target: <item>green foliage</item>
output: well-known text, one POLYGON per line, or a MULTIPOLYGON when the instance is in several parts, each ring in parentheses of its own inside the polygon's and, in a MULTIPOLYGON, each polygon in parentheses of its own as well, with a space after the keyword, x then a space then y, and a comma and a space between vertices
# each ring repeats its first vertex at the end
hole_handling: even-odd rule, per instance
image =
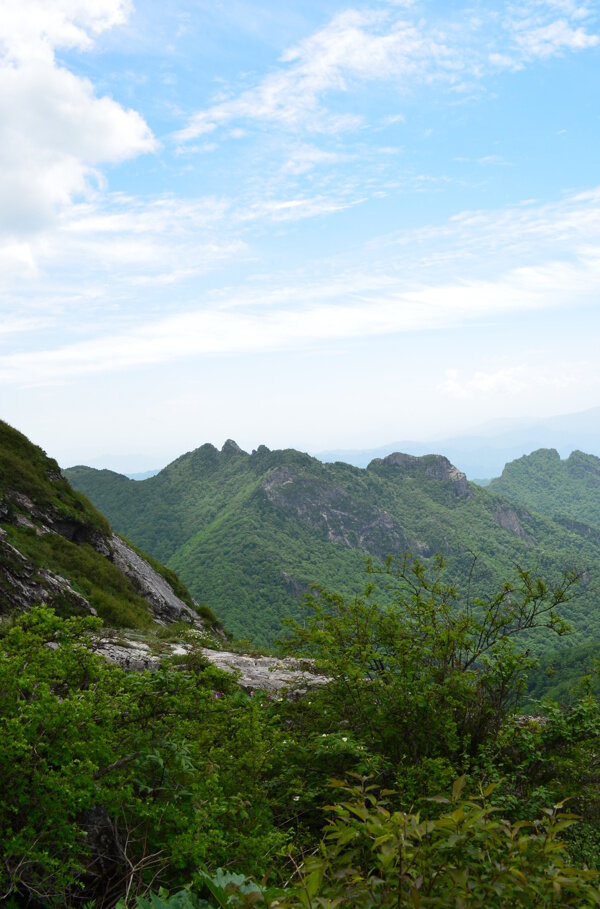
POLYGON ((524 691, 526 669, 534 662, 515 647, 512 640, 543 626, 562 635, 566 629, 556 609, 567 601, 575 576, 567 575, 563 585, 552 590, 520 569, 517 585, 505 584, 495 596, 461 603, 456 588, 443 582, 443 562, 431 579, 419 561, 397 565, 390 561, 384 572, 371 567, 372 579, 363 594, 350 600, 319 588, 307 601, 310 613, 303 622, 292 623, 288 647, 315 659, 320 670, 333 681, 316 696, 375 752, 385 756, 392 765, 440 757, 458 761, 463 754, 475 755, 482 742, 496 734, 524 691), (383 587, 387 594, 382 605, 380 596, 383 587))
MULTIPOLYGON (((150 893, 144 897, 138 897, 135 904, 136 909, 203 909, 209 905, 206 901, 200 899, 188 889, 182 890, 171 895, 162 887, 159 893, 150 893)), ((122 899, 117 904, 116 909, 126 909, 127 905, 122 899)))
POLYGON ((600 775, 597 769, 597 757, 600 747, 600 705, 592 695, 583 691, 573 704, 561 705, 548 701, 541 705, 541 711, 535 716, 512 716, 503 725, 499 733, 484 744, 478 757, 479 773, 488 778, 493 777, 504 780, 495 797, 496 804, 517 819, 529 819, 549 802, 558 801, 568 794, 570 807, 581 817, 581 823, 568 834, 568 843, 574 857, 600 869, 600 775))
POLYGON ((330 676, 331 682, 296 699, 279 699, 260 692, 243 693, 232 677, 207 664, 199 652, 153 672, 128 673, 99 659, 92 648, 96 619, 62 619, 43 607, 1 626, 0 655, 0 897, 19 906, 36 899, 48 907, 75 907, 95 899, 97 907, 200 909, 347 907, 438 906, 599 906, 596 874, 572 863, 599 866, 600 781, 595 770, 600 746, 600 707, 588 691, 570 708, 547 704, 544 717, 524 721, 513 715, 526 662, 510 642, 540 625, 563 631, 556 609, 568 599, 570 579, 553 591, 524 572, 488 600, 461 602, 456 590, 415 562, 386 570, 371 569, 367 591, 352 600, 321 590, 311 597, 311 616, 294 630, 296 641, 330 676), (340 795, 322 835, 323 811, 331 800, 330 778, 359 781, 335 786, 340 795), (104 818, 109 845, 99 854, 92 818, 104 818), (453 785, 453 805, 435 796, 455 781, 459 767, 467 775, 453 785), (366 780, 373 776, 399 790, 378 793, 366 780), (559 806, 568 795, 581 824, 559 806), (464 800, 465 786, 479 795, 464 800))
POLYGON ((212 667, 165 669, 147 673, 126 673, 95 655, 89 633, 99 622, 91 619, 63 620, 43 607, 20 618, 3 631, 0 665, 0 836, 0 895, 41 900, 47 906, 70 906, 86 895, 113 905, 120 894, 143 894, 151 882, 189 881, 200 865, 242 867, 261 876, 269 867, 270 855, 284 844, 286 835, 274 827, 265 785, 281 735, 276 716, 263 714, 263 705, 239 691, 232 677, 212 667), (100 805, 109 820, 114 853, 100 882, 92 871, 99 859, 89 838, 89 820, 100 805))
POLYGON ((278 909, 426 909, 453 907, 479 909, 542 909, 561 906, 582 909, 600 905, 599 873, 573 866, 562 837, 578 820, 559 802, 531 822, 512 823, 501 816, 489 799, 495 788, 492 784, 476 795, 464 799, 465 777, 454 780, 451 798, 432 798, 433 813, 425 820, 421 814, 394 810, 389 801, 393 793, 380 793, 367 779, 358 777, 355 782, 332 782, 338 800, 328 808, 330 816, 319 847, 298 862, 290 849, 289 855, 295 871, 287 887, 270 893, 238 874, 200 874, 194 888, 208 899, 196 899, 188 893, 137 901, 138 909, 217 907, 223 909, 254 906, 278 909))
POLYGON ((26 437, 0 420, 0 500, 9 493, 25 495, 40 509, 53 509, 57 517, 72 520, 76 524, 85 525, 103 534, 110 534, 110 527, 107 521, 81 493, 75 491, 64 478, 56 461, 47 457, 41 448, 32 444, 26 437))
POLYGON ((562 811, 562 804, 555 805, 534 822, 511 824, 501 818, 487 800, 493 787, 473 798, 461 799, 465 778, 455 781, 452 799, 437 799, 443 810, 425 821, 420 815, 391 810, 385 797, 378 796, 375 787, 362 780, 354 786, 337 783, 342 800, 331 808, 332 816, 317 854, 305 860, 298 868, 298 884, 272 904, 280 909, 311 909, 319 907, 396 909, 400 906, 415 909, 456 907, 460 909, 505 909, 510 906, 537 909, 556 906, 589 907, 600 905, 598 874, 571 866, 561 835, 577 818, 562 811))
POLYGON ((569 519, 581 528, 582 534, 600 536, 600 458, 576 450, 563 461, 555 449, 541 449, 507 464, 500 478, 491 481, 490 489, 522 507, 533 509, 540 513, 569 519))

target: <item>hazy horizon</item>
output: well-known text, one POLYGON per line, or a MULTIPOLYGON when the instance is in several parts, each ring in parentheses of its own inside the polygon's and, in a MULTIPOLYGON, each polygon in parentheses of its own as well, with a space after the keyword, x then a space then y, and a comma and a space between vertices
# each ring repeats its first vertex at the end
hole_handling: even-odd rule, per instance
MULTIPOLYGON (((471 479, 488 479, 500 475, 506 463, 540 448, 556 448, 563 460, 578 448, 600 457, 600 407, 588 410, 571 414, 559 414, 542 421, 522 420, 508 420, 488 421, 474 427, 468 432, 447 437, 434 436, 430 438, 390 440, 363 448, 337 448, 320 450, 310 449, 303 445, 291 446, 323 461, 341 460, 359 467, 366 467, 370 460, 398 450, 416 455, 439 454, 446 456, 471 479)), ((83 466, 111 470, 140 480, 155 474, 189 451, 177 451, 162 461, 153 463, 149 455, 130 453, 95 453, 87 461, 60 465, 64 468, 83 466)), ((227 440, 200 439, 190 452, 208 443, 220 450, 227 440)), ((238 446, 247 453, 252 453, 263 441, 253 445, 238 446)))
POLYGON ((0 18, 0 276, 2 319, 0 326, 1 416, 67 466, 105 457, 144 458, 128 471, 151 469, 205 442, 234 438, 243 448, 364 449, 403 439, 427 440, 465 434, 489 420, 536 420, 600 405, 600 179, 598 175, 600 10, 596 1, 540 0, 448 4, 433 0, 372 0, 361 3, 240 0, 233 5, 177 0, 167 6, 148 0, 67 0, 60 4, 7 0, 0 18))

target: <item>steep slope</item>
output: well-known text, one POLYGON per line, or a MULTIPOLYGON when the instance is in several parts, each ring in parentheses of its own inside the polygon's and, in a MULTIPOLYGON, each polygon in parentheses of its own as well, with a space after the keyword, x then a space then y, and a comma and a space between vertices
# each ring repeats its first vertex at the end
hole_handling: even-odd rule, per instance
POLYGON ((172 572, 144 556, 113 533, 109 523, 62 475, 57 463, 15 429, 0 421, 0 616, 44 601, 64 614, 95 612, 111 625, 137 627, 180 620, 201 625, 191 596, 172 572))
POLYGON ((552 516, 561 516, 577 523, 586 523, 600 528, 600 458, 574 450, 567 459, 561 460, 559 453, 554 449, 540 449, 527 456, 522 457, 507 464, 501 476, 490 483, 488 489, 522 506, 552 516))
POLYGON ((447 559, 449 576, 466 586, 470 579, 472 594, 490 592, 515 574, 515 563, 534 570, 550 581, 557 581, 565 567, 585 571, 582 594, 569 611, 580 636, 592 633, 600 640, 600 618, 593 613, 596 570, 600 563, 600 538, 577 526, 570 527, 515 505, 470 483, 446 458, 431 455, 419 458, 397 453, 373 461, 366 470, 339 463, 327 464, 293 450, 271 452, 263 446, 249 456, 229 440, 220 452, 209 444, 181 457, 154 477, 139 483, 109 472, 79 467, 65 471, 73 484, 87 494, 108 515, 116 528, 176 569, 197 599, 210 605, 233 633, 266 644, 280 633, 282 617, 298 613, 301 594, 314 582, 350 594, 363 585, 365 556, 379 560, 409 552, 427 560, 439 552, 447 559))

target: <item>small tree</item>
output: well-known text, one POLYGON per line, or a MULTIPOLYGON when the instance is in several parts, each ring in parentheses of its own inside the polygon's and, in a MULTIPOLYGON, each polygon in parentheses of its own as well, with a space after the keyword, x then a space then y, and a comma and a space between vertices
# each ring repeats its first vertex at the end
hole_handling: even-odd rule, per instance
POLYGON ((319 587, 306 599, 309 613, 304 623, 293 623, 287 644, 291 650, 311 657, 332 681, 321 693, 321 698, 334 701, 334 712, 375 750, 394 763, 406 759, 412 762, 441 755, 453 759, 465 754, 473 755, 484 741, 499 728, 522 694, 526 671, 534 663, 527 652, 515 645, 515 639, 539 627, 564 635, 569 628, 556 610, 568 600, 578 576, 566 572, 561 585, 552 589, 523 569, 517 568, 517 583, 504 585, 494 597, 461 601, 456 587, 443 581, 443 561, 438 559, 434 576, 430 577, 421 562, 406 560, 398 565, 391 560, 380 570, 369 564, 369 582, 362 593, 351 600, 319 587))

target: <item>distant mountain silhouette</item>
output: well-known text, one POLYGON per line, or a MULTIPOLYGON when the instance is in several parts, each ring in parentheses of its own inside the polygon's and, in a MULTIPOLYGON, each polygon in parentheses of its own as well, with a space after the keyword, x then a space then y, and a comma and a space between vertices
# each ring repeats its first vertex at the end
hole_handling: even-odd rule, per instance
POLYGON ((341 461, 360 467, 366 467, 373 458, 382 457, 395 451, 403 451, 417 456, 432 453, 444 455, 471 479, 499 477, 507 463, 542 448, 557 450, 562 457, 567 457, 573 450, 580 450, 600 456, 600 406, 585 411, 530 421, 492 421, 471 434, 442 437, 429 441, 407 440, 397 441, 375 448, 360 450, 344 449, 316 452, 316 457, 326 462, 341 461))

